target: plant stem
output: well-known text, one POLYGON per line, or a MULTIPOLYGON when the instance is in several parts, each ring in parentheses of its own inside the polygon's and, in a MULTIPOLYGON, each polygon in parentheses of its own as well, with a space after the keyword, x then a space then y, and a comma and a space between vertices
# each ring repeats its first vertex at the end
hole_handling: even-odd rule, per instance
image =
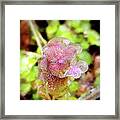
POLYGON ((32 20, 29 20, 28 23, 31 29, 31 32, 32 30, 34 37, 35 35, 35 39, 39 48, 41 52, 41 55, 43 55, 42 48, 40 41, 41 40, 43 40, 42 34, 40 38, 38 36, 38 32, 37 32, 34 24, 32 20))
POLYGON ((38 27, 35 22, 36 21, 32 21, 34 27, 37 35, 40 40, 40 42, 44 45, 48 44, 47 43, 47 42, 42 36, 38 29, 38 27))
POLYGON ((47 43, 46 41, 42 36, 39 31, 36 31, 38 35, 38 36, 44 45, 48 44, 47 43))

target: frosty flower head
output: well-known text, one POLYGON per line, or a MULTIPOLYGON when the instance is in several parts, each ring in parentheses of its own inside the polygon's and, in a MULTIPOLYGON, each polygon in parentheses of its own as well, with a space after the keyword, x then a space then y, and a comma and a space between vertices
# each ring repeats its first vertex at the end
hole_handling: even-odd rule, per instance
MULTIPOLYGON (((88 67, 87 63, 84 61, 78 61, 77 59, 77 55, 81 53, 82 49, 79 44, 72 44, 68 39, 59 37, 61 38, 55 38, 51 39, 48 43, 43 49, 43 58, 40 62, 39 64, 41 71, 42 72, 49 71, 50 74, 59 78, 65 78, 69 76, 76 78, 78 78, 82 75, 81 74, 87 71, 88 67)), ((44 79, 43 76, 42 79, 44 79)))

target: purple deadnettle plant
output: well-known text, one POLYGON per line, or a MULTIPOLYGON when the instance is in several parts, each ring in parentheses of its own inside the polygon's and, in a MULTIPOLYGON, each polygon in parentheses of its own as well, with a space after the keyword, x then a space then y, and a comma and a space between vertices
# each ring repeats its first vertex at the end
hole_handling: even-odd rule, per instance
POLYGON ((54 38, 50 40, 46 46, 44 46, 43 51, 43 57, 39 62, 39 79, 42 80, 42 84, 38 86, 37 91, 40 96, 44 98, 42 99, 56 99, 60 97, 61 97, 67 93, 68 89, 69 82, 71 81, 71 78, 77 79, 81 77, 81 75, 87 71, 88 70, 88 66, 86 62, 81 60, 78 60, 77 57, 82 51, 82 49, 79 45, 71 43, 68 39, 60 37, 61 38, 57 37, 59 38, 54 38))

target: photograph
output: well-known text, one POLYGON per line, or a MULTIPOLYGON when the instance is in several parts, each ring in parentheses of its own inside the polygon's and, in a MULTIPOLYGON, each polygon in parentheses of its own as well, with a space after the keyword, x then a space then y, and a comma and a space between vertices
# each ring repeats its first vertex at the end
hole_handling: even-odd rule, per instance
POLYGON ((20 20, 20 100, 100 100, 100 20, 20 20))
POLYGON ((52 0, 48 1, 3 1, 1 8, 1 38, 1 93, 0 97, 1 105, 1 110, 0 118, 7 119, 80 119, 99 119, 103 120, 114 119, 119 120, 119 95, 120 91, 119 86, 120 81, 119 76, 119 31, 119 15, 120 5, 117 0, 94 1, 80 0, 76 1, 68 0, 61 1, 52 0))

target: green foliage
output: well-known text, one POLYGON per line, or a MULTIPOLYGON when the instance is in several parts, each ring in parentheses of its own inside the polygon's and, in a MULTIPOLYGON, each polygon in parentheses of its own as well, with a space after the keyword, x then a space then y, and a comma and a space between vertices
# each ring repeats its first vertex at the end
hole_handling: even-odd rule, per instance
POLYGON ((71 42, 75 42, 74 41, 76 37, 76 35, 75 35, 71 32, 69 28, 66 28, 68 27, 64 25, 60 25, 55 35, 55 37, 63 37, 69 39, 71 42))
POLYGON ((46 32, 49 39, 52 39, 50 38, 54 37, 54 35, 56 32, 59 26, 59 21, 57 20, 53 20, 55 21, 47 21, 49 22, 49 26, 46 28, 46 32))
POLYGON ((36 80, 38 77, 38 67, 37 66, 33 66, 26 78, 26 81, 30 82, 36 80))
POLYGON ((78 20, 68 20, 67 23, 68 26, 75 29, 76 28, 80 27, 80 21, 78 20))
POLYGON ((94 30, 90 30, 88 33, 88 41, 91 45, 95 45, 99 46, 100 44, 99 38, 99 34, 94 30))
POLYGON ((32 99, 35 100, 41 100, 42 98, 36 93, 32 95, 32 99))
POLYGON ((69 86, 69 91, 72 92, 76 92, 79 88, 79 83, 76 81, 72 81, 70 85, 69 86))
POLYGON ((70 96, 70 98, 69 96, 67 100, 77 100, 77 98, 73 96, 70 96))
POLYGON ((87 20, 81 20, 80 22, 80 26, 75 29, 76 34, 77 33, 86 32, 89 30, 90 30, 91 26, 89 21, 87 20))
POLYGON ((21 79, 25 79, 28 75, 30 72, 30 71, 33 73, 34 70, 35 72, 35 68, 33 68, 33 70, 32 68, 38 60, 41 56, 40 55, 36 53, 28 52, 21 51, 20 56, 20 75, 21 79), (32 69, 32 72, 31 70, 32 69))
POLYGON ((83 60, 87 62, 87 64, 91 64, 92 62, 92 57, 90 53, 86 51, 81 51, 83 52, 79 54, 81 55, 78 56, 78 59, 83 60))
POLYGON ((87 20, 80 20, 82 21, 78 20, 69 20, 68 19, 67 24, 70 28, 75 29, 73 30, 77 33, 80 33, 88 31, 91 27, 90 22, 87 20))
POLYGON ((88 41, 84 40, 83 41, 81 44, 82 49, 88 49, 89 48, 89 44, 88 41))
POLYGON ((31 84, 29 83, 21 83, 20 88, 20 92, 22 96, 25 96, 31 89, 31 84))
POLYGON ((36 51, 39 55, 41 52, 40 48, 38 47, 36 51))
POLYGON ((78 99, 74 96, 70 94, 72 93, 67 92, 69 93, 67 93, 63 96, 57 99, 60 100, 76 100, 78 99))
POLYGON ((94 85, 96 87, 100 86, 100 76, 98 75, 95 80, 94 85))
POLYGON ((91 45, 95 45, 99 46, 100 44, 99 38, 99 34, 94 30, 91 29, 91 25, 89 20, 65 20, 67 21, 63 24, 60 24, 58 20, 53 20, 55 21, 48 21, 48 25, 46 29, 46 34, 47 32, 48 39, 50 39, 54 37, 63 37, 67 38, 73 43, 80 43, 84 50, 85 49, 89 49, 87 48, 91 45), (87 38, 86 41, 84 37, 88 37, 87 38), (87 35, 85 36, 84 36, 84 32, 87 35), (81 34, 82 32, 83 34, 81 34))

